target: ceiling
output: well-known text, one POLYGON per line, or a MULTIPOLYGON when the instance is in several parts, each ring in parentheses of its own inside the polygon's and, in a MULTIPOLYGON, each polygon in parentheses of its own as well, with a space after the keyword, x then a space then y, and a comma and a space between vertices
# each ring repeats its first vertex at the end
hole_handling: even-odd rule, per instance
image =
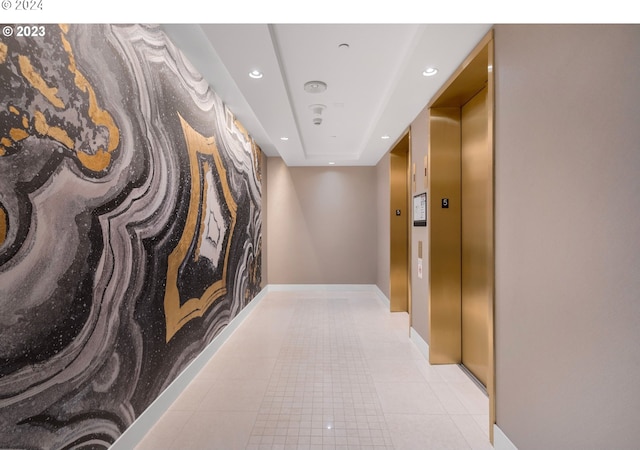
POLYGON ((288 166, 322 166, 331 163, 341 166, 360 166, 375 165, 380 159, 406 131, 409 125, 490 28, 491 24, 254 24, 181 24, 163 26, 167 34, 205 78, 268 156, 281 156, 288 166), (322 81, 328 86, 323 93, 310 93, 303 86, 310 81, 322 81), (439 70, 435 76, 425 77, 422 73, 427 67, 435 67, 439 70), (264 75, 258 79, 251 78, 248 73, 257 69, 264 75), (320 124, 314 124, 314 119, 322 119, 320 124), (314 105, 325 105, 320 111, 314 105))

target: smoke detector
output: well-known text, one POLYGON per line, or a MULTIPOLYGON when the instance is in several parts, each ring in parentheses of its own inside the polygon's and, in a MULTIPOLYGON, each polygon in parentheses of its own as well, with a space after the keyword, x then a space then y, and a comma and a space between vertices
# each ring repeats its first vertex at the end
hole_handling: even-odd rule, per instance
POLYGON ((304 90, 308 93, 314 93, 312 94, 321 93, 327 90, 327 85, 325 82, 321 81, 309 81, 304 84, 304 90))
POLYGON ((309 106, 309 107, 312 111, 313 115, 313 124, 316 125, 321 125, 322 123, 322 114, 325 109, 326 109, 326 105, 320 104, 314 104, 309 106))

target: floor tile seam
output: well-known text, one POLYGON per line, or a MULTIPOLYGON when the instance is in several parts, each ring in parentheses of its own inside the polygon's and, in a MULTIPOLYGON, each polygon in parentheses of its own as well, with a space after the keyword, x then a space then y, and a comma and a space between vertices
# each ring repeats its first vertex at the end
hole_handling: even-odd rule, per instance
MULTIPOLYGON (((407 382, 409 383, 401 383, 404 385, 409 384, 413 384, 423 386, 428 389, 433 400, 429 404, 434 406, 439 407, 442 412, 415 412, 416 415, 450 415, 444 403, 440 399, 434 391, 427 385, 421 382, 415 383, 407 382)), ((388 414, 398 414, 411 415, 415 413, 402 413, 390 412, 382 407, 382 411, 385 416, 388 414)), ((376 384, 384 384, 388 385, 397 386, 398 382, 376 382, 376 384)), ((381 396, 376 386, 376 394, 381 405, 383 405, 381 396)))
MULTIPOLYGON (((197 380, 197 378, 192 381, 171 404, 166 411, 197 411, 200 406, 203 402, 205 398, 209 393, 214 388, 217 381, 217 377, 213 380, 207 380, 207 384, 208 386, 204 392, 198 394, 196 401, 190 401, 191 405, 188 407, 179 407, 177 408, 173 406, 180 403, 180 401, 184 399, 185 394, 188 394, 189 389, 192 387, 193 382, 197 380)), ((196 395, 195 393, 190 395, 196 395)))
MULTIPOLYGON (((473 448, 475 444, 471 439, 467 437, 467 433, 459 426, 456 420, 454 420, 453 416, 471 416, 472 424, 477 426, 479 434, 484 437, 486 434, 480 427, 480 425, 473 419, 472 415, 456 414, 451 414, 451 418, 455 425, 458 429, 471 448, 473 448)), ((489 441, 487 440, 486 444, 489 444, 489 441)))
MULTIPOLYGON (((382 400, 375 384, 375 381, 371 375, 372 368, 370 362, 370 358, 367 358, 367 353, 365 349, 364 333, 360 332, 362 330, 357 330, 356 337, 359 342, 359 347, 364 357, 365 363, 368 369, 367 373, 374 391, 378 406, 380 407, 381 412, 381 416, 384 421, 384 431, 395 448, 395 443, 393 440, 386 414, 384 410, 382 400)), ((394 337, 385 332, 380 334, 385 338, 389 335, 390 341, 394 337)), ((377 303, 379 309, 384 309, 385 305, 383 305, 381 301, 377 303)), ((352 309, 351 314, 353 318, 354 314, 352 309)), ((353 309, 354 305, 350 305, 353 309)), ((385 319, 387 318, 385 314, 385 319)))
MULTIPOLYGON (((366 363, 368 364, 369 359, 372 359, 368 356, 367 345, 371 345, 371 342, 365 342, 365 338, 361 332, 355 332, 355 337, 359 343, 358 347, 360 351, 363 356, 366 363)), ((393 336, 389 336, 391 342, 396 339, 391 337, 393 336)), ((387 337, 387 333, 384 333, 383 336, 387 337)), ((354 316, 353 310, 350 315, 354 316)), ((368 366, 369 370, 370 368, 369 364, 368 366)), ((403 358, 397 358, 400 359, 405 359, 403 358)), ((380 305, 381 307, 384 305, 380 305)))
MULTIPOLYGON (((474 417, 474 416, 483 415, 481 414, 448 414, 451 416, 451 420, 453 420, 453 417, 457 416, 471 418, 472 423, 477 427, 479 432, 484 434, 485 432, 482 428, 481 426, 474 417)), ((489 422, 488 420, 487 423, 489 422)))
POLYGON ((347 359, 347 362, 351 361, 365 361, 366 357, 365 353, 360 348, 356 348, 354 352, 352 348, 348 351, 336 353, 325 347, 321 347, 319 351, 306 347, 302 355, 294 355, 294 349, 299 349, 300 345, 284 347, 280 351, 285 353, 282 356, 283 363, 294 363, 292 362, 302 363, 307 361, 301 359, 300 356, 312 356, 311 362, 318 364, 323 363, 331 363, 333 364, 341 362, 342 359, 347 359))
MULTIPOLYGON (((458 394, 451 386, 449 382, 442 382, 437 381, 433 382, 430 382, 430 384, 446 384, 454 398, 462 405, 465 410, 469 415, 480 414, 489 414, 488 401, 487 397, 487 403, 486 412, 484 409, 480 410, 476 410, 475 407, 470 400, 463 395, 458 394)), ((435 389, 431 386, 434 391, 435 393, 435 389)))
MULTIPOLYGON (((365 364, 366 364, 366 360, 364 360, 364 352, 362 349, 362 341, 357 333, 353 333, 352 339, 360 344, 358 348, 359 353, 365 364)), ((375 391, 375 385, 373 384, 373 380, 370 376, 367 384, 375 391)), ((276 365, 277 365, 281 355, 286 347, 282 347, 276 359, 276 365)), ((386 422, 384 415, 381 416, 384 421, 386 433, 389 434, 388 424, 386 422)), ((376 395, 377 404, 382 412, 382 406, 380 401, 379 396, 376 395)), ((270 377, 269 384, 271 386, 271 380, 274 375, 273 371, 270 377)), ((293 361, 299 361, 299 358, 294 358, 293 361)), ((264 404, 264 396, 262 402, 264 404)), ((255 422, 253 427, 255 429, 255 422)), ((292 316, 292 321, 294 318, 292 316)))
MULTIPOLYGON (((454 395, 463 405, 467 409, 472 413, 475 408, 475 401, 471 399, 467 396, 455 389, 450 384, 450 388, 454 395)), ((488 409, 489 400, 487 396, 486 400, 487 406, 486 412, 488 413, 488 409)), ((480 413, 484 413, 484 409, 480 413)))
MULTIPOLYGON (((195 410, 187 410, 184 412, 189 412, 188 417, 182 424, 181 426, 177 427, 177 431, 173 433, 171 437, 167 440, 170 448, 175 448, 174 446, 183 435, 182 433, 186 426, 191 420, 197 411, 195 410)), ((154 427, 160 425, 162 418, 164 418, 167 413, 172 410, 167 410, 162 416, 160 420, 155 423, 154 427)), ((142 443, 146 437, 150 436, 153 432, 153 427, 145 436, 141 442, 142 443)))
MULTIPOLYGON (((275 376, 278 375, 278 379, 280 378, 278 374, 275 369, 277 367, 284 350, 284 345, 282 345, 279 350, 275 358, 276 362, 267 382, 266 388, 259 405, 258 410, 256 415, 256 419, 253 424, 249 433, 249 437, 254 436, 254 431, 256 427, 257 418, 263 409, 263 405, 267 405, 266 404, 267 393, 270 387, 275 376)), ((291 328, 293 328, 295 323, 294 319, 296 314, 297 308, 291 315, 289 323, 286 328, 285 336, 291 336, 291 328)))
MULTIPOLYGON (((357 327, 357 323, 354 319, 354 332, 356 339, 359 343, 358 347, 363 357, 364 362, 367 368, 367 378, 369 382, 368 384, 373 388, 373 392, 375 395, 376 404, 380 411, 379 416, 382 420, 384 424, 383 434, 394 444, 388 422, 386 417, 381 399, 375 384, 375 381, 371 375, 371 367, 369 363, 369 359, 365 350, 365 343, 363 335, 357 327)), ((355 305, 350 304, 350 313, 351 317, 355 317, 355 305)), ((381 301, 376 303, 380 309, 385 309, 381 301)))
MULTIPOLYGON (((279 352, 277 357, 276 358, 276 365, 280 359, 280 356, 283 352, 283 348, 285 347, 282 347, 279 352)), ((272 374, 270 376, 268 385, 272 384, 271 383, 271 379, 272 379, 274 375, 273 371, 272 374)), ((253 432, 253 428, 255 428, 255 422, 254 425, 252 428, 252 434, 253 432)), ((264 401, 264 396, 262 401, 263 403, 264 401)), ((258 415, 260 412, 259 410, 258 415)), ((290 326, 289 328, 291 328, 290 326)), ((285 339, 286 341, 286 338, 285 339)))

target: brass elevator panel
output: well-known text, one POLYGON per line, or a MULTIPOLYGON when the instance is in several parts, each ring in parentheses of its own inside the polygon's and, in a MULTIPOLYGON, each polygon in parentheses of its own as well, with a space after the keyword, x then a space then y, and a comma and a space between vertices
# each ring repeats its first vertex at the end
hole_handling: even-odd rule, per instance
POLYGON ((446 364, 459 363, 461 359, 461 341, 460 268, 461 264, 460 217, 460 108, 434 108, 430 109, 429 191, 430 198, 427 202, 428 211, 429 249, 429 361, 433 364, 446 364), (448 198, 449 208, 441 208, 441 198, 448 198))
POLYGON ((462 363, 483 385, 487 386, 489 327, 489 304, 492 295, 490 282, 492 258, 492 153, 488 143, 487 88, 485 87, 461 108, 461 183, 462 205, 461 217, 462 229, 461 303, 462 309, 462 363))
POLYGON ((489 399, 490 439, 493 443, 493 426, 496 422, 494 338, 494 211, 493 138, 494 94, 495 90, 493 36, 493 29, 483 38, 429 103, 429 143, 426 179, 428 184, 429 288, 429 361, 433 364, 462 364, 485 386, 489 399))
POLYGON ((390 182, 391 186, 390 197, 390 307, 391 312, 409 312, 409 306, 409 226, 410 212, 408 207, 409 187, 409 132, 396 145, 390 153, 390 182))

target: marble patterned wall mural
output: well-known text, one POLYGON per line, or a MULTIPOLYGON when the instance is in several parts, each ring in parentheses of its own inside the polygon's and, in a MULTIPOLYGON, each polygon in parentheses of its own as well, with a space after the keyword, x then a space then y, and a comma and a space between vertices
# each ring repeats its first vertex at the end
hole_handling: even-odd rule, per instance
POLYGON ((171 382, 258 293, 261 282, 261 152, 211 88, 158 27, 135 25, 46 25, 43 35, 27 37, 0 37, 0 448, 108 448, 171 382))

